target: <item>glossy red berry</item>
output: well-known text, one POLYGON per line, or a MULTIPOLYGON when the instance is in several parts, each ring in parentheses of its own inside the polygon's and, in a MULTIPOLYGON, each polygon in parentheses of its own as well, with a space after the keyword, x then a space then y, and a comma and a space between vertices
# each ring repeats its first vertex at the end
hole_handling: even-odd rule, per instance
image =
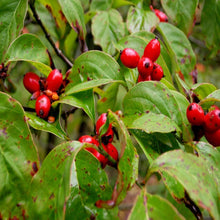
POLYGON ((103 169, 107 164, 108 160, 108 159, 97 151, 96 149, 90 147, 86 147, 85 150, 86 150, 93 154, 100 162, 102 166, 103 169))
POLYGON ((150 75, 145 78, 143 78, 139 73, 138 78, 138 82, 137 80, 138 84, 140 82, 147 81, 151 81, 151 75, 150 75))
POLYGON ((103 147, 108 154, 116 161, 118 160, 118 152, 116 148, 113 144, 109 143, 106 145, 102 144, 103 147))
POLYGON ((80 137, 79 140, 81 143, 88 143, 96 145, 98 148, 99 144, 99 143, 96 139, 89 135, 84 135, 80 137))
POLYGON ((129 68, 136 68, 140 59, 140 57, 138 53, 138 52, 131 48, 125 48, 121 53, 120 60, 121 58, 121 61, 124 65, 125 66, 129 68))
POLYGON ((186 113, 188 120, 191 124, 192 125, 196 125, 198 126, 203 124, 204 122, 204 112, 202 108, 199 104, 195 103, 191 103, 187 108, 186 113))
POLYGON ((56 92, 60 87, 63 81, 63 77, 59 70, 57 69, 55 69, 51 71, 46 80, 47 88, 47 90, 52 90, 50 91, 56 92))
POLYGON ((142 56, 147 57, 153 61, 151 62, 155 62, 159 56, 160 54, 160 43, 158 39, 156 38, 153 39, 149 42, 145 48, 144 53, 144 55, 142 56))
POLYGON ((208 142, 215 147, 220 146, 220 129, 217 130, 213 132, 211 132, 205 131, 205 136, 208 142))
POLYGON ((139 62, 138 65, 137 69, 138 68, 139 75, 141 75, 142 79, 146 79, 149 75, 151 75, 153 68, 153 64, 151 60, 152 59, 150 59, 146 57, 142 57, 139 62))
POLYGON ((42 118, 47 118, 48 115, 50 111, 51 105, 50 100, 46 95, 42 95, 38 97, 35 104, 35 110, 38 116, 42 118))
POLYGON ((154 63, 153 70, 151 74, 151 79, 156 81, 160 81, 163 77, 164 76, 162 67, 158 64, 156 63, 154 63))
POLYGON ((40 77, 36 74, 32 72, 29 72, 25 74, 23 80, 23 84, 24 86, 31 94, 37 91, 40 91, 40 85, 39 83, 40 77))
POLYGON ((163 12, 157 9, 154 9, 154 11, 155 15, 159 18, 160 22, 168 22, 168 18, 166 14, 163 12))
MULTIPOLYGON (((106 133, 102 135, 102 140, 105 144, 107 143, 111 143, 113 141, 114 133, 112 129, 112 124, 109 124, 109 126, 106 133)), ((96 123, 96 134, 99 135, 100 133, 100 128, 106 123, 107 117, 107 113, 104 113, 100 115, 96 123)))
POLYGON ((211 111, 206 114, 204 118, 204 129, 207 131, 211 132, 215 131, 220 128, 220 111, 219 109, 215 109, 211 111))

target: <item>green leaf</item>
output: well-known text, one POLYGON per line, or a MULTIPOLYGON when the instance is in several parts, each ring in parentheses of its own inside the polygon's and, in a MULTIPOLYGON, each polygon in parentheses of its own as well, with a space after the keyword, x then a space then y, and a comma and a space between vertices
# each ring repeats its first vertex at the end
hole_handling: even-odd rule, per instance
POLYGON ((184 140, 190 139, 190 126, 185 113, 187 107, 189 103, 185 97, 178 93, 168 89, 167 87, 160 82, 149 81, 147 82, 143 82, 139 83, 130 90, 125 97, 123 102, 124 110, 124 115, 130 115, 148 112, 152 112, 157 114, 159 113, 164 115, 168 117, 172 120, 182 129, 183 135, 184 140))
POLYGON ((175 1, 169 0, 164 0, 162 1, 161 2, 163 7, 166 13, 175 25, 177 27, 183 31, 186 35, 189 35, 192 31, 194 24, 194 20, 196 9, 198 2, 198 0, 193 1, 189 0, 178 0, 174 2, 175 1))
POLYGON ((179 129, 175 122, 168 117, 164 115, 160 114, 156 114, 152 112, 145 112, 147 113, 129 115, 124 117, 123 120, 123 121, 128 129, 137 129, 145 131, 147 133, 152 133, 157 132, 164 133, 168 133, 176 131, 179 131, 179 129))
POLYGON ((1 0, 0 5, 0 40, 1 38, 0 45, 0 63, 4 62, 3 61, 3 58, 6 52, 8 47, 13 40, 19 35, 23 27, 23 23, 26 15, 28 1, 26 0, 1 0))
POLYGON ((29 198, 28 192, 29 188, 32 178, 39 169, 39 160, 36 148, 33 142, 32 136, 28 126, 24 112, 21 105, 14 99, 10 96, 4 93, 0 92, 0 163, 0 176, 1 180, 0 189, 0 216, 9 219, 14 216, 20 219, 24 217, 22 213, 27 210, 27 202, 29 198))
POLYGON ((220 10, 220 2, 215 0, 205 0, 204 3, 202 11, 201 20, 201 27, 207 47, 216 51, 219 50, 220 28, 220 22, 219 24, 220 16, 219 12, 220 10))
POLYGON ((47 49, 40 40, 37 36, 30 34, 24 34, 20 36, 14 41, 13 41, 8 50, 6 56, 7 63, 11 62, 24 61, 29 62, 32 64, 44 74, 47 76, 51 71, 50 64, 50 60, 47 51, 47 49))
POLYGON ((148 212, 150 219, 170 219, 177 220, 181 219, 181 220, 185 219, 177 210, 169 201, 157 195, 155 195, 147 194, 147 204, 148 212))
POLYGON ((27 118, 27 122, 31 125, 30 126, 37 130, 40 130, 52 133, 53 134, 62 139, 67 140, 68 138, 65 133, 62 129, 60 125, 58 120, 51 124, 44 120, 40 118, 33 114, 26 112, 25 114, 27 118))
POLYGON ((203 99, 201 100, 199 104, 205 109, 207 109, 216 102, 220 102, 220 89, 216 90, 203 99))
POLYGON ((201 100, 205 98, 209 95, 216 90, 216 88, 213 84, 205 83, 201 83, 199 84, 194 84, 191 89, 192 91, 196 96, 199 100, 201 100))
POLYGON ((90 9, 92 11, 100 10, 104 11, 107 10, 111 7, 112 3, 112 0, 94 0, 91 2, 90 9))
POLYGON ((114 8, 118 8, 122 6, 131 5, 137 4, 137 2, 136 4, 134 0, 133 1, 121 0, 113 0, 112 8, 113 7, 114 8))
POLYGON ((67 199, 70 194, 70 184, 76 177, 74 169, 74 164, 73 162, 75 157, 82 145, 81 143, 72 141, 74 142, 67 142, 60 145, 53 149, 44 160, 40 169, 33 179, 31 185, 29 200, 28 212, 27 215, 32 219, 64 219, 64 211, 65 203, 67 199), (73 172, 70 171, 73 170, 73 172))
POLYGON ((192 77, 190 73, 195 69, 196 61, 196 57, 194 53, 191 45, 189 41, 185 35, 181 30, 170 24, 169 23, 161 22, 158 27, 158 30, 162 36, 165 43, 165 45, 168 49, 168 53, 169 53, 171 59, 173 72, 179 74, 180 78, 184 78, 186 82, 190 85, 192 85, 193 81, 192 77))
POLYGON ((89 81, 93 79, 106 79, 119 80, 123 80, 123 76, 120 72, 120 67, 118 63, 108 54, 101 51, 92 50, 82 54, 75 60, 74 65, 69 76, 71 82, 67 85, 66 90, 67 91, 75 85, 76 85, 82 82, 89 81))
MULTIPOLYGON (((53 17, 55 21, 56 27, 56 31, 59 33, 60 37, 63 37, 65 33, 66 27, 66 19, 63 14, 62 10, 58 1, 59 0, 37 0, 37 2, 40 2, 49 12, 53 17)), ((44 20, 41 21, 45 24, 43 25, 47 25, 48 24, 44 22, 46 21, 44 20)), ((48 26, 48 31, 50 31, 51 27, 52 26, 48 26)))
POLYGON ((115 53, 114 43, 121 39, 125 34, 123 19, 119 12, 115 9, 111 9, 107 11, 101 11, 96 14, 96 16, 94 16, 92 20, 92 24, 91 29, 92 27, 92 33, 94 37, 94 43, 101 46, 104 52, 106 52, 112 55, 115 53), (100 25, 101 23, 105 25, 100 25))
POLYGON ((149 220, 147 205, 148 203, 148 199, 146 195, 146 191, 144 190, 142 190, 140 194, 137 196, 134 206, 133 206, 128 219, 131 220, 135 220, 140 219, 145 220, 149 220))
POLYGON ((213 177, 207 172, 207 168, 205 160, 203 158, 184 152, 181 150, 174 150, 176 151, 171 151, 163 154, 159 157, 151 164, 149 175, 154 172, 160 172, 163 176, 163 172, 165 172, 172 177, 178 181, 185 189, 190 197, 196 204, 198 206, 208 211, 211 216, 215 219, 220 219, 220 214, 219 198, 220 194, 216 185, 213 177))
POLYGON ((94 99, 93 90, 89 89, 91 90, 87 90, 69 95, 65 96, 60 98, 56 103, 64 103, 69 105, 74 106, 78 108, 82 108, 85 112, 90 118, 94 123, 95 121, 95 106, 94 99))
POLYGON ((142 9, 131 7, 130 8, 127 15, 127 27, 129 31, 130 32, 132 33, 140 31, 144 31, 153 32, 159 22, 159 20, 154 13, 150 11, 146 11, 142 9))
POLYGON ((84 13, 80 0, 68 1, 70 0, 58 0, 62 9, 62 11, 64 14, 71 27, 77 32, 80 38, 81 39, 85 39, 86 33, 86 28, 84 18, 84 13))

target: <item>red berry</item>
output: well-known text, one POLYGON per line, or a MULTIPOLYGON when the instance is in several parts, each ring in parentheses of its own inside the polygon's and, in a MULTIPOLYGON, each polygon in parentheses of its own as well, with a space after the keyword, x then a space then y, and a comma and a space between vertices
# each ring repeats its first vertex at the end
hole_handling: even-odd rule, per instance
POLYGON ((211 132, 205 131, 205 136, 208 142, 215 147, 220 146, 220 129, 217 130, 213 132, 211 132))
POLYGON ((163 12, 157 9, 154 9, 154 11, 155 15, 159 18, 160 22, 168 22, 168 18, 166 14, 163 12))
POLYGON ((25 74, 23 80, 23 84, 24 86, 31 94, 35 92, 40 90, 40 86, 39 82, 40 78, 37 74, 30 72, 29 72, 25 74))
POLYGON ((47 89, 53 91, 53 92, 57 91, 60 87, 63 81, 63 77, 59 70, 57 69, 55 69, 51 71, 46 80, 47 85, 47 89))
MULTIPOLYGON (((109 124, 109 125, 108 129, 106 133, 102 135, 102 140, 105 144, 107 143, 111 143, 113 141, 114 133, 112 129, 112 124, 109 124)), ((107 117, 107 113, 102 113, 104 114, 101 114, 96 123, 96 134, 99 135, 100 133, 100 128, 106 123, 107 117)))
POLYGON ((102 144, 103 147, 106 152, 116 161, 118 160, 118 152, 116 148, 113 144, 109 143, 106 145, 102 144))
POLYGON ((99 144, 99 143, 96 139, 89 135, 83 135, 85 136, 81 136, 79 139, 80 142, 83 143, 90 143, 96 145, 98 148, 99 144))
POLYGON ((159 56, 160 54, 160 43, 158 39, 156 38, 153 39, 149 42, 145 48, 144 53, 144 55, 142 56, 147 57, 153 61, 151 62, 155 62, 159 56))
POLYGON ((144 81, 151 81, 151 75, 150 75, 145 78, 143 78, 139 73, 138 79, 138 83, 144 81))
POLYGON ((187 108, 186 114, 189 122, 193 125, 197 125, 198 126, 203 124, 204 122, 204 112, 202 108, 199 104, 195 103, 191 103, 187 108))
POLYGON ((151 60, 152 59, 150 59, 146 57, 142 57, 139 62, 138 65, 138 71, 142 78, 145 79, 150 75, 151 75, 151 73, 153 69, 153 64, 151 60))
POLYGON ((164 76, 162 67, 158 64, 156 63, 154 63, 153 70, 151 74, 152 81, 153 80, 160 81, 163 77, 164 76))
POLYGON ((107 164, 108 160, 108 159, 97 151, 96 149, 89 147, 85 148, 85 150, 86 150, 93 154, 100 162, 102 166, 103 169, 107 164))
POLYGON ((125 48, 121 53, 120 60, 121 58, 121 61, 124 65, 125 66, 129 68, 136 68, 138 64, 140 57, 138 53, 134 49, 130 48, 125 48))
POLYGON ((220 128, 220 110, 218 109, 214 109, 216 110, 213 110, 209 112, 205 115, 204 122, 204 128, 206 131, 213 132, 220 128))
POLYGON ((35 109, 38 116, 42 118, 46 118, 48 115, 50 111, 51 105, 50 100, 46 95, 42 95, 38 97, 35 104, 35 109))

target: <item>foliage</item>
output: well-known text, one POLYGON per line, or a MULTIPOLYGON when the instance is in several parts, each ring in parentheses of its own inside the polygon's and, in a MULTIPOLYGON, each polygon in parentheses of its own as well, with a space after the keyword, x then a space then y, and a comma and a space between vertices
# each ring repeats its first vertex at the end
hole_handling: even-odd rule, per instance
MULTIPOLYGON (((129 212, 126 219, 201 219, 205 217, 220 220, 220 154, 219 147, 212 147, 203 136, 198 142, 197 135, 187 119, 186 110, 190 102, 198 102, 206 111, 213 105, 219 105, 220 95, 218 84, 202 81, 197 70, 203 56, 207 56, 210 63, 216 66, 219 58, 220 44, 219 1, 166 0, 162 1, 122 0, 8 0, 1 0, 0 5, 0 101, 0 219, 125 219, 123 208, 127 203, 129 193, 134 191, 135 195, 131 202, 129 212), (27 72, 35 72, 44 80, 54 68, 60 69, 65 83, 59 93, 59 99, 53 102, 51 111, 56 122, 50 123, 44 119, 37 117, 34 108, 35 100, 30 100, 30 95, 22 86, 22 76, 27 72), (135 49, 142 57, 146 44, 156 36, 160 40, 161 52, 157 62, 163 69, 165 77, 160 81, 151 81, 137 82, 139 70, 126 68, 120 61, 120 51, 127 47, 135 49), (119 154, 119 160, 103 169, 99 161, 85 149, 94 145, 77 141, 84 134, 91 135, 102 141, 94 132, 95 124, 100 113, 107 113, 107 120, 101 131, 102 135, 111 123, 115 134, 113 142, 119 154), (170 22, 161 22, 150 8, 150 4, 166 13, 170 22), (151 181, 156 188, 155 192, 151 190, 151 181)), ((102 147, 96 149, 103 153, 102 147)))

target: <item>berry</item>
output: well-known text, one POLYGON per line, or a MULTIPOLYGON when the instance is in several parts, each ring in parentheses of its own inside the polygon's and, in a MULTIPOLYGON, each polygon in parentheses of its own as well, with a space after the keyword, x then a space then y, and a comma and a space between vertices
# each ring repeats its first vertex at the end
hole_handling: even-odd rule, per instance
POLYGON ((97 151, 96 149, 89 147, 85 148, 85 150, 86 150, 93 154, 100 162, 102 166, 103 169, 107 164, 108 160, 108 159, 97 151))
POLYGON ((130 48, 125 48, 121 53, 120 60, 121 58, 121 61, 124 65, 125 66, 129 68, 136 68, 140 59, 140 56, 139 55, 134 49, 130 48))
POLYGON ((31 99, 32 100, 33 100, 37 99, 40 95, 40 90, 38 90, 32 94, 31 99))
POLYGON ((36 74, 32 72, 29 72, 25 74, 23 80, 23 84, 26 89, 32 94, 37 91, 40 91, 40 85, 39 83, 40 77, 36 74))
POLYGON ((150 75, 145 78, 143 78, 139 73, 138 78, 138 83, 144 81, 151 81, 151 75, 150 75))
POLYGON ((159 18, 160 22, 168 22, 168 18, 166 14, 163 12, 157 9, 154 9, 154 11, 155 15, 159 18))
POLYGON ((63 77, 59 70, 57 69, 55 69, 51 71, 46 80, 47 86, 47 90, 52 90, 50 91, 56 92, 60 87, 63 81, 63 77))
POLYGON ((143 79, 147 78, 147 76, 151 75, 151 73, 153 69, 153 64, 151 60, 152 59, 150 59, 146 57, 142 57, 139 62, 138 65, 138 71, 141 76, 143 79))
POLYGON ((219 109, 215 109, 211 111, 206 114, 204 118, 204 128, 206 131, 213 132, 220 128, 220 111, 219 109))
POLYGON ((211 132, 205 131, 205 136, 208 142, 215 147, 220 146, 220 129, 217 130, 213 132, 211 132))
MULTIPOLYGON (((102 135, 102 142, 106 143, 104 144, 111 143, 113 141, 114 133, 112 129, 112 124, 109 124, 109 126, 106 133, 102 135)), ((99 135, 100 133, 100 128, 106 123, 107 117, 107 113, 102 113, 104 114, 101 114, 96 123, 96 134, 99 135)))
POLYGON ((46 118, 48 115, 50 111, 51 105, 50 100, 46 95, 42 95, 38 97, 35 104, 35 109, 38 116, 42 118, 46 118))
POLYGON ((96 139, 89 135, 83 135, 85 136, 81 136, 79 139, 80 142, 83 143, 88 143, 96 145, 98 148, 99 144, 99 143, 96 139))
POLYGON ((118 152, 116 148, 113 144, 109 143, 106 145, 102 144, 103 147, 106 152, 116 161, 118 160, 118 152))
POLYGON ((151 75, 152 80, 160 81, 163 77, 164 76, 162 67, 158 64, 154 63, 153 70, 151 74, 151 75))
POLYGON ((160 43, 158 39, 156 38, 153 39, 149 42, 145 48, 144 53, 144 55, 142 56, 147 57, 153 61, 151 62, 155 62, 159 56, 160 54, 160 43))
POLYGON ((199 104, 195 103, 191 103, 187 108, 186 113, 188 121, 192 124, 190 125, 196 125, 198 126, 203 124, 204 122, 204 112, 202 108, 199 104))

